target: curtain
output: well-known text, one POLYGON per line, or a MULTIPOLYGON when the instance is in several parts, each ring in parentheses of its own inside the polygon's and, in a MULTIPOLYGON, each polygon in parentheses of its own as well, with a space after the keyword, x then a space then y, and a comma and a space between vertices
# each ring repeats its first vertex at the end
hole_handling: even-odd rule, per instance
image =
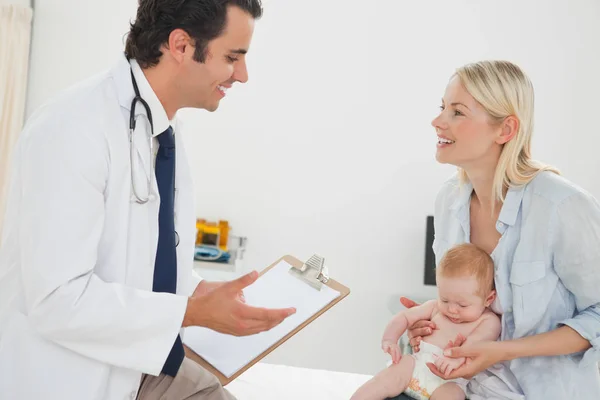
POLYGON ((17 138, 23 126, 26 99, 31 30, 31 25, 33 10, 29 7, 11 4, 13 5, 0 5, 0 238, 2 231, 2 227, 10 173, 11 153, 17 138))

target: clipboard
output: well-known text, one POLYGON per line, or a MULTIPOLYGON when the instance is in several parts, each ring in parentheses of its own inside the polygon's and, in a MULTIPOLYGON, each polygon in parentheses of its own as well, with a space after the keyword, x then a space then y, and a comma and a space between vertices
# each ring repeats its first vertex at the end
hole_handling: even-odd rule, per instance
POLYGON ((326 267, 324 265, 324 259, 317 255, 313 256, 305 263, 290 255, 287 255, 282 257, 261 272, 258 276, 261 276, 276 266, 283 260, 292 266, 289 273, 301 280, 306 284, 311 286, 318 291, 323 284, 340 293, 336 298, 306 320, 244 366, 238 371, 230 377, 224 375, 212 365, 186 345, 184 344, 186 356, 196 362, 208 371, 217 377, 224 387, 231 382, 265 357, 334 306, 350 294, 350 289, 338 282, 329 278, 326 267))

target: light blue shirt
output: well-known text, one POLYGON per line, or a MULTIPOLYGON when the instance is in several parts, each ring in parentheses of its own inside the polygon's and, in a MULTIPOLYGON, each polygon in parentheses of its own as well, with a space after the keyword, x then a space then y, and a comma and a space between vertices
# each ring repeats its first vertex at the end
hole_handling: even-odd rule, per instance
MULTIPOLYGON (((499 216, 496 227, 502 237, 491 255, 495 266, 495 283, 498 296, 492 309, 502 314, 502 341, 548 332, 562 325, 568 325, 591 343, 592 348, 584 352, 565 356, 522 358, 496 365, 472 379, 469 385, 469 398, 474 400, 485 399, 600 399, 600 378, 597 363, 600 359, 600 205, 590 194, 559 176, 549 172, 542 172, 527 185, 509 190, 499 216)), ((457 175, 444 184, 436 200, 434 220, 435 236, 433 247, 437 261, 453 245, 470 241, 470 199, 473 189, 471 184, 460 184, 457 175)))

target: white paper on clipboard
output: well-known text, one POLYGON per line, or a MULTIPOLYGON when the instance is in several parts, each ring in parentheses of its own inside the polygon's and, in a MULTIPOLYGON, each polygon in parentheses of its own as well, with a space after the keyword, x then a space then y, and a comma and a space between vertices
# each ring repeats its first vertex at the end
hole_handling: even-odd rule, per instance
POLYGON ((219 333, 206 328, 196 327, 186 328, 183 338, 184 343, 192 350, 211 364, 226 377, 230 377, 296 328, 317 313, 341 294, 337 291, 323 284, 322 290, 317 290, 289 273, 291 265, 285 261, 280 261, 277 265, 258 278, 255 283, 244 289, 244 294, 247 304, 255 307, 276 308, 285 308, 292 307, 296 308, 296 313, 289 317, 276 327, 269 331, 250 336, 238 337, 219 333))

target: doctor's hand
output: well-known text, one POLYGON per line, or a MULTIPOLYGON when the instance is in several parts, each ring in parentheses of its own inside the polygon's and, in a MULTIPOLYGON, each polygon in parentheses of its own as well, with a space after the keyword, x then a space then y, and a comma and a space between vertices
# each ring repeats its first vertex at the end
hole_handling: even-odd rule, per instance
MULTIPOLYGON (((204 280, 199 283, 194 292, 192 296, 196 297, 204 295, 225 284, 227 282, 212 282, 204 280)), ((245 299, 243 291, 238 292, 238 300, 245 303, 245 299)))
MULTIPOLYGON (((428 320, 419 320, 407 329, 407 335, 409 339, 409 342, 412 348, 415 353, 420 350, 420 344, 424 336, 427 336, 433 333, 433 330, 437 329, 435 323, 428 320)), ((410 308, 421 305, 405 297, 401 297, 400 301, 406 308, 410 308)))
POLYGON ((271 309, 252 307, 245 304, 239 300, 239 293, 246 287, 255 282, 259 274, 255 271, 236 280, 220 284, 203 294, 196 296, 194 295, 188 299, 188 305, 184 318, 183 326, 202 326, 226 334, 237 336, 244 336, 256 334, 271 329, 296 312, 295 308, 277 309, 271 309))

